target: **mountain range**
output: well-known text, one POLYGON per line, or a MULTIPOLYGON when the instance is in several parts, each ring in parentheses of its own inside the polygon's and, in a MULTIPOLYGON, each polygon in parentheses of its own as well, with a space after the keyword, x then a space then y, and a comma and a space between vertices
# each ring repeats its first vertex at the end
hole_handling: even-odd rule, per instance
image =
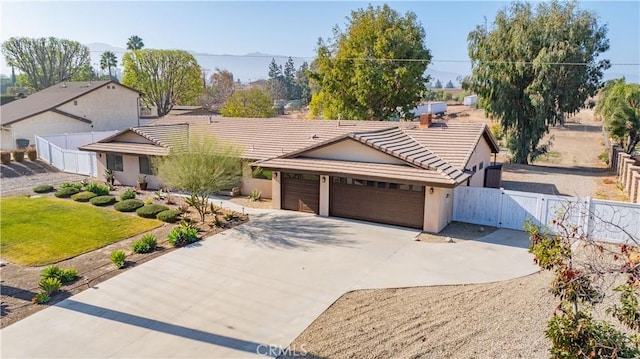
MULTIPOLYGON (((202 68, 208 70, 211 74, 217 68, 228 70, 233 73, 235 79, 240 79, 241 83, 246 83, 257 80, 268 78, 268 68, 273 58, 279 65, 284 65, 288 58, 287 56, 278 55, 255 52, 242 55, 200 53, 189 51, 196 59, 202 68)), ((121 48, 102 43, 92 43, 85 45, 89 47, 91 54, 91 62, 94 68, 99 68, 100 58, 101 54, 105 51, 110 51, 115 53, 119 64, 121 63, 122 55, 126 52, 126 48, 121 48)), ((441 81, 443 85, 450 81, 456 86, 460 84, 455 80, 462 74, 438 70, 431 67, 427 69, 426 73, 431 76, 433 83, 437 79, 441 81)), ((297 69, 304 61, 311 62, 312 58, 307 58, 291 57, 297 69)), ((117 73, 118 78, 121 78, 122 68, 119 67, 117 73)))

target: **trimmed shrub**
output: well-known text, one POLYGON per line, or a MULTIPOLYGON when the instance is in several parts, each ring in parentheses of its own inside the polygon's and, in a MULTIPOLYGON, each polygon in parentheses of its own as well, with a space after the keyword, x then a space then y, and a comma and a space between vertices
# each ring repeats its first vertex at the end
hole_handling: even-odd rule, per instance
POLYGON ((144 204, 142 201, 135 199, 128 199, 122 201, 115 204, 114 207, 117 211, 124 212, 133 212, 140 208, 144 206, 144 204))
POLYGON ((59 198, 68 198, 75 194, 79 193, 79 189, 72 187, 67 187, 65 188, 61 188, 57 191, 56 191, 54 195, 59 198))
POLYGON ((54 187, 51 185, 38 185, 33 188, 33 191, 36 193, 46 193, 50 192, 54 190, 54 187))
POLYGON ((125 200, 131 199, 135 199, 136 193, 133 189, 127 189, 125 192, 120 195, 120 199, 124 201, 125 200))
POLYGON ((168 236, 167 241, 175 247, 180 247, 197 241, 197 237, 198 229, 183 221, 180 226, 176 227, 170 232, 168 236))
POLYGON ((154 251, 157 245, 157 241, 156 237, 152 234, 145 234, 140 240, 136 241, 132 244, 132 251, 135 253, 148 253, 154 251))
POLYGON ((50 295, 49 294, 45 292, 42 292, 37 294, 33 297, 32 302, 36 304, 43 304, 47 303, 50 299, 50 295))
POLYGON ((11 153, 8 151, 0 151, 0 159, 1 163, 6 165, 10 164, 11 160, 11 153))
POLYGON ((58 278, 44 278, 40 281, 39 286, 39 288, 44 292, 50 295, 51 294, 58 291, 61 287, 62 283, 61 282, 58 278))
POLYGON ((149 204, 137 209, 136 212, 138 216, 145 218, 156 218, 157 214, 164 211, 169 210, 169 208, 163 205, 155 204, 149 204))
POLYGON ((94 183, 93 182, 86 185, 85 190, 93 193, 97 195, 98 196, 105 196, 109 194, 110 188, 107 186, 94 183))
POLYGON ((92 192, 85 191, 72 195, 71 198, 72 200, 80 202, 87 202, 91 199, 97 196, 96 195, 96 194, 92 192))
POLYGON ((83 187, 84 186, 80 183, 74 183, 66 182, 60 185, 61 190, 63 188, 76 188, 79 192, 83 187))
POLYGON ((43 269, 41 276, 42 279, 57 279, 63 284, 74 281, 78 276, 78 271, 73 268, 67 268, 61 269, 54 265, 50 265, 43 269))
POLYGON ((103 195, 105 196, 100 196, 94 197, 90 199, 90 203, 96 206, 107 206, 112 204, 116 202, 116 198, 114 196, 108 195, 103 195))
POLYGON ((126 255, 124 251, 122 250, 117 250, 113 252, 112 252, 110 256, 111 261, 112 261, 118 270, 124 267, 126 263, 126 255))
POLYGON ((17 149, 12 151, 13 157, 16 162, 23 162, 24 160, 25 154, 25 150, 19 149, 17 149))
POLYGON ((182 213, 181 211, 177 210, 166 210, 157 214, 156 218, 164 222, 173 223, 177 221, 180 217, 182 213))
POLYGON ((37 151, 35 147, 29 147, 26 151, 26 153, 30 161, 34 161, 37 160, 37 151))

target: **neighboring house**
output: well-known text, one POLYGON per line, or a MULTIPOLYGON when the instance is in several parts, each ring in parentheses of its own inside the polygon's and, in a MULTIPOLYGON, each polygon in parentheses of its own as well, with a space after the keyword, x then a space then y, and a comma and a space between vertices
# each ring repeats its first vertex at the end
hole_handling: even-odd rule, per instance
POLYGON ((98 142, 84 146, 79 149, 98 153, 98 173, 103 173, 105 168, 114 169, 117 181, 126 185, 134 185, 140 173, 147 174, 150 188, 157 188, 163 184, 152 174, 149 157, 167 155, 171 147, 185 144, 188 135, 203 133, 214 134, 222 140, 232 142, 244 149, 243 156, 253 162, 252 167, 264 169, 256 179, 249 170, 245 171, 241 186, 245 195, 258 188, 266 198, 272 198, 274 208, 311 212, 324 216, 336 216, 411 227, 437 233, 451 221, 454 189, 458 185, 483 186, 485 170, 491 160, 491 154, 499 151, 498 145, 486 125, 443 122, 423 126, 415 122, 331 121, 272 118, 268 119, 166 117, 156 121, 155 125, 128 129, 98 142))
POLYGON ((16 139, 28 139, 31 144, 35 143, 35 136, 40 135, 100 131, 119 130, 140 125, 138 118, 138 104, 139 92, 113 81, 95 81, 91 82, 67 82, 58 84, 7 104, 0 107, 1 137, 1 149, 12 149, 16 147, 16 139))
POLYGON ((204 106, 185 106, 175 105, 169 112, 166 116, 220 116, 219 112, 214 111, 203 107, 204 106))

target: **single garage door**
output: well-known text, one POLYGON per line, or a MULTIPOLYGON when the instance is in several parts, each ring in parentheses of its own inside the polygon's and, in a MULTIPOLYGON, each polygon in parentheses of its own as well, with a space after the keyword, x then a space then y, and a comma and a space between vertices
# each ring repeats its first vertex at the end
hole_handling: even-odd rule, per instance
POLYGON ((372 181, 341 177, 333 177, 331 181, 330 196, 330 215, 334 216, 402 226, 423 229, 425 190, 424 186, 372 181))
POLYGON ((311 175, 291 173, 283 173, 281 184, 282 188, 281 192, 282 196, 281 201, 283 209, 299 211, 318 214, 319 210, 319 199, 320 191, 319 176, 315 175, 311 175))

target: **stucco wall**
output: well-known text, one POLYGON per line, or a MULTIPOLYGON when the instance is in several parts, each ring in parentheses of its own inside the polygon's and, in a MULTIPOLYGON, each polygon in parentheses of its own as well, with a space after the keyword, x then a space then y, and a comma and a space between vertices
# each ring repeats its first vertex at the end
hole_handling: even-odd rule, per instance
POLYGON ((403 161, 351 139, 345 139, 343 141, 305 153, 304 157, 327 159, 360 162, 385 163, 388 164, 407 164, 403 161))
POLYGON ((484 186, 485 168, 491 164, 491 149, 486 141, 483 136, 474 150, 474 151, 467 165, 466 169, 472 169, 473 166, 476 166, 476 173, 471 177, 470 182, 470 186, 476 186, 480 187, 484 186), (479 169, 481 161, 483 164, 483 169, 479 169))
POLYGON ((242 178, 241 191, 242 195, 249 196, 254 189, 259 190, 262 194, 262 198, 271 199, 272 197, 272 180, 264 179, 252 178, 246 176, 242 178))
POLYGON ((70 133, 81 132, 87 132, 92 131, 91 125, 53 112, 46 112, 9 125, 10 131, 3 131, 2 144, 2 149, 11 149, 15 148, 15 139, 29 139, 31 144, 35 144, 35 136, 40 135, 70 133))
MULTIPOLYGON (((123 159, 123 171, 113 171, 116 179, 116 183, 123 185, 135 187, 137 184, 138 177, 140 172, 139 163, 139 157, 131 155, 122 155, 123 159)), ((97 162, 98 177, 101 181, 105 181, 104 172, 106 168, 106 153, 98 153, 97 162)), ((158 189, 162 187, 162 183, 155 175, 146 175, 148 185, 147 189, 158 189)))
POLYGON ((96 131, 121 130, 130 127, 138 126, 138 94, 117 84, 109 84, 87 94, 75 100, 57 107, 62 111, 91 120, 93 127, 89 130, 96 131), (74 105, 74 101, 77 101, 77 105, 74 105))
POLYGON ((452 220, 453 198, 453 189, 447 188, 433 187, 434 192, 430 193, 430 187, 427 187, 425 191, 425 204, 423 230, 427 232, 438 233, 448 225, 452 220))
POLYGON ((272 207, 275 209, 281 209, 281 172, 277 171, 273 171, 272 174, 272 207))

